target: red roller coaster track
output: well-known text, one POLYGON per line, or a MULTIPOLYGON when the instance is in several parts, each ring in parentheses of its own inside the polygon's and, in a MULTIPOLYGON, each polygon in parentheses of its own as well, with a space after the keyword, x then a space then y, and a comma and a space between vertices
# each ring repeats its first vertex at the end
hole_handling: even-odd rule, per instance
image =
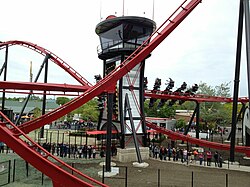
MULTIPOLYGON (((149 98, 164 99, 182 100, 187 101, 192 101, 200 103, 203 102, 227 102, 225 103, 233 102, 233 98, 228 98, 216 96, 200 95, 202 94, 190 95, 186 94, 182 95, 179 93, 172 93, 166 94, 162 91, 163 92, 158 91, 155 94, 153 90, 147 90, 144 94, 145 98, 149 98)), ((238 102, 245 103, 246 103, 250 100, 246 97, 240 97, 239 99, 238 97, 238 102)))
MULTIPOLYGON (((189 136, 186 136, 182 134, 160 127, 149 122, 146 122, 146 125, 151 128, 161 133, 168 135, 169 138, 171 139, 178 140, 182 140, 190 143, 195 144, 206 147, 213 148, 219 150, 230 150, 230 145, 228 144, 223 144, 215 142, 212 142, 204 140, 193 138, 189 136)), ((245 153, 247 157, 250 157, 250 147, 242 146, 235 146, 235 151, 238 152, 245 153)))
POLYGON ((43 55, 44 56, 48 55, 50 56, 50 60, 63 69, 79 82, 81 84, 87 86, 85 87, 90 87, 93 85, 90 83, 75 70, 71 67, 64 61, 53 53, 46 49, 42 47, 37 45, 30 42, 13 40, 14 41, 1 42, 0 45, 0 50, 10 46, 19 45, 25 47, 43 55))
MULTIPOLYGON (((82 88, 71 85, 66 86, 68 90, 79 90, 80 92, 84 91, 84 93, 62 106, 38 118, 23 124, 17 127, 2 114, 4 121, 0 123, 0 140, 6 142, 13 150, 39 170, 51 178, 54 186, 93 186, 91 183, 97 184, 101 186, 107 186, 83 174, 59 160, 30 139, 26 134, 55 120, 78 108, 96 96, 100 95, 102 93, 113 89, 118 80, 120 79, 139 63, 147 57, 193 10, 202 0, 185 0, 169 18, 139 47, 123 62, 107 76, 93 86, 65 62, 54 54, 47 50, 39 46, 29 42, 17 41, 11 41, 0 43, 0 50, 9 46, 16 45, 24 46, 37 52, 45 56, 50 54, 50 60, 52 61, 67 72, 81 84, 84 86, 82 88), (60 166, 67 167, 76 174, 74 175, 63 170, 60 166), (22 136, 28 141, 29 145, 20 138, 22 136), (50 161, 52 159, 60 164, 59 166, 50 161), (90 181, 86 182, 77 177, 81 177, 90 181), (43 153, 37 151, 38 147, 43 153)), ((148 123, 148 126, 168 135, 172 138, 179 139, 204 146, 209 146, 218 149, 223 149, 228 150, 227 145, 212 143, 212 144, 203 140, 195 139, 160 128, 148 123)), ((52 89, 53 85, 47 84, 37 84, 33 85, 28 83, 16 83, 20 89, 25 86, 27 89, 48 90, 52 89)), ((181 96, 168 96, 177 99, 183 99, 204 102, 207 98, 181 98, 181 96)), ((236 146, 236 151, 243 152, 249 156, 250 152, 249 147, 236 146)), ((11 82, 6 82, 5 86, 11 89, 11 82)), ((55 87, 59 87, 62 85, 55 85, 55 87)))

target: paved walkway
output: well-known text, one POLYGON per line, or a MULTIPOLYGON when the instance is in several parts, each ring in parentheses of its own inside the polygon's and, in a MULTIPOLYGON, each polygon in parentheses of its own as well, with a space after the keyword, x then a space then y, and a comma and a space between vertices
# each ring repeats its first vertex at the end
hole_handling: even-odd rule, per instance
MULTIPOLYGON (((150 157, 150 159, 159 161, 160 162, 168 162, 178 164, 189 166, 188 165, 199 167, 202 167, 218 169, 226 169, 239 171, 250 172, 250 166, 247 166, 241 165, 237 162, 232 162, 224 161, 222 165, 222 167, 216 167, 214 162, 211 162, 211 166, 207 166, 207 162, 206 161, 201 163, 203 164, 201 166, 199 161, 193 162, 195 161, 191 162, 189 160, 188 164, 187 162, 182 163, 180 160, 176 161, 173 161, 172 157, 169 162, 169 160, 160 160, 158 157, 157 159, 150 157)), ((248 159, 250 159, 249 157, 248 159)))

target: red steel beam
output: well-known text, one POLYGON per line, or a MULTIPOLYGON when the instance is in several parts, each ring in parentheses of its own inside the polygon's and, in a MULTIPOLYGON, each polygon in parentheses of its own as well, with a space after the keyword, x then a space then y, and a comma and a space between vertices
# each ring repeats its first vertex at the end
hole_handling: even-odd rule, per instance
POLYGON ((51 83, 42 83, 24 82, 18 82, 4 81, 0 81, 0 89, 5 89, 24 90, 29 90, 48 91, 53 91, 72 92, 82 92, 86 91, 89 87, 88 86, 80 85, 59 84, 51 83))
MULTIPOLYGON (((188 101, 195 101, 200 103, 203 102, 233 102, 233 98, 220 97, 216 96, 200 95, 199 94, 195 95, 180 95, 179 93, 165 94, 163 92, 153 93, 155 91, 148 91, 144 93, 144 96, 147 98, 165 99, 183 100, 188 101)), ((243 97, 238 99, 239 102, 246 103, 248 102, 248 98, 247 97, 243 97)))

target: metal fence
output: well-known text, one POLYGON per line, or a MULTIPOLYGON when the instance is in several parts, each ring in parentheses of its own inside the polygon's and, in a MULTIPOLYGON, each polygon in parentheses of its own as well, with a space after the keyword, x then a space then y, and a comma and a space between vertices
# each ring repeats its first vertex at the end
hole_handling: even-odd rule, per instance
POLYGON ((0 186, 3 186, 10 183, 11 171, 11 160, 8 161, 0 162, 0 186))
POLYGON ((8 184, 16 182, 16 183, 25 184, 32 184, 41 185, 52 186, 52 184, 51 179, 46 176, 32 166, 27 162, 21 159, 15 159, 13 160, 6 161, 4 162, 0 162, 0 186, 4 186, 8 184))
MULTIPOLYGON (((113 171, 117 171, 117 175, 110 177, 105 176, 105 171, 104 167, 92 168, 99 165, 97 161, 87 168, 84 163, 69 163, 75 168, 98 180, 102 180, 102 182, 112 187, 117 186, 133 187, 136 186, 152 187, 171 186, 184 186, 188 187, 209 186, 223 187, 236 186, 248 187, 250 183, 250 180, 247 173, 240 172, 236 173, 235 171, 224 169, 208 169, 208 167, 200 167, 189 165, 178 169, 178 163, 173 163, 163 168, 156 169, 155 167, 139 168, 131 166, 112 166, 113 171), (102 172, 102 178, 98 177, 97 171, 102 172)), ((16 159, 3 162, 0 163, 0 182, 0 186, 4 186, 10 183, 21 184, 32 184, 38 186, 52 186, 52 180, 46 176, 22 159, 16 159)))

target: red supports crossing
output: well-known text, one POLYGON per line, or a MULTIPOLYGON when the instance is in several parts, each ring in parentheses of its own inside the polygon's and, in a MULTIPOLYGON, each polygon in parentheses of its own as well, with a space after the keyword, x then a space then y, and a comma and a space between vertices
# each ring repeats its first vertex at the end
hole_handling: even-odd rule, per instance
POLYGON ((92 187, 96 185, 106 187, 108 186, 84 174, 68 165, 57 158, 47 151, 42 147, 32 140, 16 126, 10 121, 7 118, 1 111, 0 116, 4 118, 4 122, 0 122, 0 137, 4 137, 4 142, 12 149, 21 157, 43 173, 52 179, 53 183, 57 186, 69 186, 80 187, 84 186, 88 187, 92 187), (86 180, 82 180, 77 177, 69 172, 63 169, 59 166, 54 163, 62 164, 61 165, 66 168, 70 171, 72 171, 78 176, 86 180), (21 135, 17 136, 9 128, 13 128, 21 135), (11 127, 6 126, 7 122, 11 127), (19 136, 22 135, 22 140, 19 136))

